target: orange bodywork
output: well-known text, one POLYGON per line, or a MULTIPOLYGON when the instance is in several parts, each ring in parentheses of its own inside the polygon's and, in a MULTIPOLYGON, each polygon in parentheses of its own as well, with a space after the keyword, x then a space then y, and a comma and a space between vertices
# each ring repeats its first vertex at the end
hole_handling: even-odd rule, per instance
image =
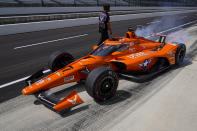
MULTIPOLYGON (((125 72, 136 71, 145 71, 150 68, 156 63, 157 59, 162 57, 167 59, 170 65, 175 64, 175 54, 178 47, 178 44, 168 43, 166 44, 157 42, 143 38, 137 36, 131 32, 127 32, 124 37, 115 37, 111 40, 109 39, 103 42, 103 44, 98 47, 93 47, 96 49, 93 52, 84 57, 81 58, 71 63, 65 67, 56 71, 36 82, 26 87, 22 90, 22 94, 26 95, 30 95, 35 93, 41 91, 47 90, 61 85, 73 82, 78 82, 82 80, 86 79, 88 73, 95 68, 101 66, 109 66, 112 70, 117 71, 125 72), (102 52, 109 51, 107 55, 98 54, 102 52), (115 47, 121 47, 116 50, 110 52, 110 49, 113 49, 115 47)), ((57 108, 59 107, 54 107, 57 108)))
POLYGON ((72 92, 66 97, 62 100, 56 105, 53 107, 54 110, 59 111, 64 110, 62 109, 68 108, 73 106, 84 102, 79 96, 76 92, 77 91, 74 91, 72 92))

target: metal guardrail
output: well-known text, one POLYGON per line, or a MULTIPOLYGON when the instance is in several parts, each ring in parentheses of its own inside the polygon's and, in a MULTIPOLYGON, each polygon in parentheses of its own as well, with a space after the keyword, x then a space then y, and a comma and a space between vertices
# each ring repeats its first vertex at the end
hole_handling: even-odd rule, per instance
POLYGON ((38 7, 54 7, 75 6, 101 6, 104 4, 108 4, 112 6, 197 6, 197 1, 191 0, 46 0, 48 1, 44 0, 0 0, 0 7, 12 7, 10 6, 17 7, 29 7, 33 6, 38 7))

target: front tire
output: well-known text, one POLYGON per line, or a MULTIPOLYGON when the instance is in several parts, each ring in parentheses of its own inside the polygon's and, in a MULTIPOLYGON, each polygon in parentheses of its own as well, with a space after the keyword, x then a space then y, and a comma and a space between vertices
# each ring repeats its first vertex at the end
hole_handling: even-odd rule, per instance
POLYGON ((48 65, 50 70, 53 72, 54 72, 64 67, 70 63, 73 62, 74 58, 71 54, 67 53, 68 52, 56 51, 58 52, 54 52, 50 57, 48 65))
POLYGON ((89 95, 94 98, 95 101, 104 101, 109 99, 114 96, 117 90, 118 85, 119 81, 118 76, 115 72, 106 67, 98 67, 91 71, 86 80, 85 87, 86 90, 89 95))
POLYGON ((186 47, 185 44, 180 43, 179 45, 178 43, 178 48, 175 55, 175 65, 179 65, 183 62, 185 55, 186 51, 186 47))

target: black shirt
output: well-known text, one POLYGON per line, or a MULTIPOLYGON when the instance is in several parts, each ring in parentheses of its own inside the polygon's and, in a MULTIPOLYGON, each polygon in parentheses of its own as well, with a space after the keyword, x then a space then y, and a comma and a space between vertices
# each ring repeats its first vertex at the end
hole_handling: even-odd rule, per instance
POLYGON ((108 31, 108 25, 107 24, 110 20, 109 14, 104 12, 102 12, 99 17, 99 29, 100 33, 102 31, 108 31))

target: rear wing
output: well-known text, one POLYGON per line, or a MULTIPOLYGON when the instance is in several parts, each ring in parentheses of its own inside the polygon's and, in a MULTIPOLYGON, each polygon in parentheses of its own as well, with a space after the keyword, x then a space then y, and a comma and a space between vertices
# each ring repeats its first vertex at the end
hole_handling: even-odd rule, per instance
POLYGON ((153 36, 160 36, 159 41, 160 43, 164 43, 165 45, 166 38, 169 36, 165 35, 154 33, 152 33, 153 36))

